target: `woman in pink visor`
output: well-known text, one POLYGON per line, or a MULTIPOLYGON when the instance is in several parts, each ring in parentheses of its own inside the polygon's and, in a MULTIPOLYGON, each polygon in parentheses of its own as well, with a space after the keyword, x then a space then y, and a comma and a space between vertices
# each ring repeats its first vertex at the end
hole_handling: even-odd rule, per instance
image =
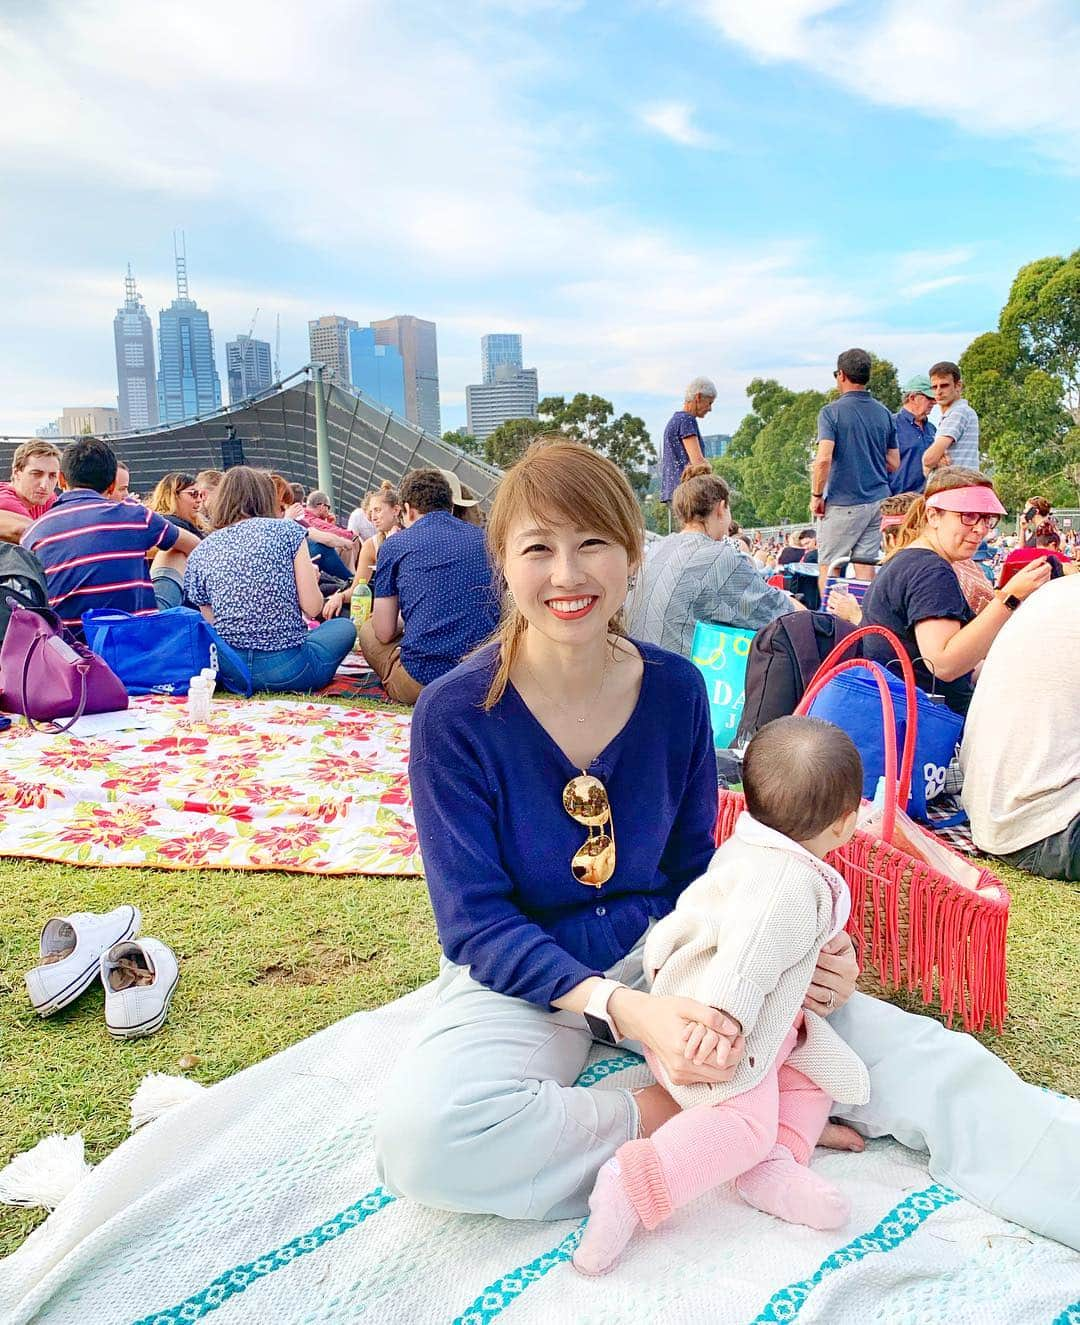
MULTIPOLYGON (((882 624, 899 637, 911 658, 919 687, 942 695, 951 709, 965 715, 973 693, 974 675, 1000 629, 1026 598, 1051 577, 1045 558, 1026 566, 976 616, 964 595, 955 567, 972 558, 984 536, 994 529, 1005 511, 989 478, 975 470, 949 466, 931 475, 924 493, 912 503, 885 562, 866 595, 863 604, 863 624, 882 624)), ((883 639, 867 639, 866 655, 887 663, 892 654, 883 639)))

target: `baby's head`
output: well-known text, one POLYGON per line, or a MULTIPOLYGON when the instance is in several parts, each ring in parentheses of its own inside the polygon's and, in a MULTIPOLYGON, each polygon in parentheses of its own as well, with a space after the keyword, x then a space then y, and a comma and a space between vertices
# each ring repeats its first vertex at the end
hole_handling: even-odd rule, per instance
POLYGON ((862 793, 863 771, 860 755, 850 737, 838 727, 815 717, 791 716, 773 720, 760 729, 751 740, 743 758, 742 781, 748 810, 756 820, 792 839, 820 858, 850 840, 854 832, 862 793))

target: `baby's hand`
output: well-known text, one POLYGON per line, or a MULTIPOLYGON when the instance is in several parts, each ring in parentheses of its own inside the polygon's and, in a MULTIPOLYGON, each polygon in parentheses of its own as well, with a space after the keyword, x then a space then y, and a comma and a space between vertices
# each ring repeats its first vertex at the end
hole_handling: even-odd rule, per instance
POLYGON ((729 1042, 721 1037, 717 1033, 701 1023, 690 1022, 684 1032, 685 1044, 683 1054, 684 1058, 700 1066, 715 1058, 718 1064, 726 1063, 729 1042), (717 1054, 717 1047, 723 1044, 724 1055, 717 1054))

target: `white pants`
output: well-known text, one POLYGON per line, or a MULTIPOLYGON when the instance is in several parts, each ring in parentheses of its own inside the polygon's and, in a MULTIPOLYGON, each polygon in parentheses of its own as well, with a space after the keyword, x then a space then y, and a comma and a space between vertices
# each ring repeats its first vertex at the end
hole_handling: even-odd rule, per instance
MULTIPOLYGON (((574 1087, 592 1045, 581 1018, 491 992, 444 958, 434 1006, 416 1042, 404 1049, 387 1083, 375 1139, 379 1178, 392 1193, 448 1210, 541 1220, 583 1216, 598 1168, 637 1131, 637 1110, 629 1091, 574 1087)), ((929 1173, 977 1205, 1080 1250, 1080 1104, 1027 1084, 975 1039, 858 993, 829 1020, 866 1063, 871 1079, 871 1101, 865 1106, 836 1106, 836 1115, 870 1137, 890 1135, 913 1149, 929 1152, 929 1173)), ((643 987, 640 946, 607 974, 635 987, 643 987)))

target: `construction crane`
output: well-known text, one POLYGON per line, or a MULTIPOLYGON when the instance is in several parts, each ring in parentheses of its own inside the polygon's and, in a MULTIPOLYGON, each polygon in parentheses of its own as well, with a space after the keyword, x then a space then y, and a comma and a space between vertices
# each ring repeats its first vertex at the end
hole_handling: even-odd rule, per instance
POLYGON ((275 349, 274 358, 274 380, 279 383, 281 379, 280 370, 280 313, 278 313, 276 320, 275 349))
POLYGON ((260 308, 257 306, 253 315, 247 336, 250 341, 253 337, 255 327, 260 308))

